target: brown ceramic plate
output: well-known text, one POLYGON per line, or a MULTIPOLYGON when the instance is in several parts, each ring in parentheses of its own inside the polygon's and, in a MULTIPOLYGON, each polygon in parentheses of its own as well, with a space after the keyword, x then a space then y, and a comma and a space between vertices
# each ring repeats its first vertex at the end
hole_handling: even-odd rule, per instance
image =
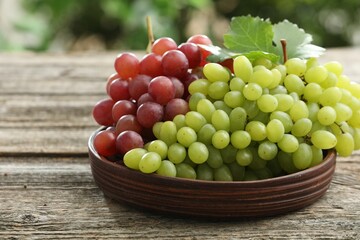
POLYGON ((107 197, 127 204, 162 213, 166 213, 174 215, 203 217, 224 218, 257 217, 276 215, 300 209, 313 203, 323 196, 329 187, 335 168, 336 151, 329 151, 321 164, 303 171, 288 175, 264 180, 229 182, 218 182, 164 177, 153 174, 145 174, 129 169, 123 165, 111 162, 97 154, 93 145, 93 138, 97 131, 89 139, 88 144, 91 168, 95 182, 107 197))

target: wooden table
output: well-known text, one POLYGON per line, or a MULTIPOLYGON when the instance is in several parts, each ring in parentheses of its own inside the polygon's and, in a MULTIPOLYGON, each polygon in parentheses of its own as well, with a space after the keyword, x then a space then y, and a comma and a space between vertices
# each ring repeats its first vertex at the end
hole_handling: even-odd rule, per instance
MULTIPOLYGON (((146 212, 114 202, 104 196, 94 183, 91 173, 87 153, 87 140, 91 133, 98 128, 91 115, 93 105, 105 96, 104 86, 106 77, 113 72, 113 62, 117 53, 97 53, 56 55, 24 53, 10 54, 4 53, 0 54, 0 239, 167 239, 317 239, 360 239, 360 151, 347 158, 338 158, 334 179, 326 195, 313 205, 299 211, 275 217, 259 219, 246 219, 226 222, 186 219, 175 216, 164 216, 146 212)), ((320 61, 337 60, 344 64, 346 74, 356 81, 360 81, 360 48, 355 48, 328 50, 320 61)))

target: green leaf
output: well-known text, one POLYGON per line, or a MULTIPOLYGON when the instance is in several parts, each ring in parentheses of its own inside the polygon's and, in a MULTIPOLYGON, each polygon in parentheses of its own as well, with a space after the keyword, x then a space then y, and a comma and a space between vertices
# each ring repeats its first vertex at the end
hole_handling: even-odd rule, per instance
POLYGON ((292 23, 287 20, 285 20, 279 23, 278 23, 273 26, 274 36, 274 42, 276 45, 274 53, 278 55, 282 55, 282 47, 280 42, 281 38, 286 40, 286 45, 288 58, 295 58, 293 57, 304 58, 319 57, 325 50, 325 49, 315 45, 311 44, 312 40, 313 40, 311 35, 307 33, 302 29, 297 26, 297 25, 292 23))
POLYGON ((271 62, 275 63, 279 61, 280 57, 280 56, 273 53, 271 53, 260 51, 253 51, 242 54, 242 55, 246 56, 250 61, 253 61, 259 58, 264 58, 269 59, 271 62))
POLYGON ((231 22, 230 25, 231 30, 226 34, 224 36, 224 46, 233 51, 238 51, 243 53, 248 52, 254 51, 273 52, 272 39, 273 41, 273 31, 271 23, 269 20, 264 20, 258 17, 244 16, 239 17, 234 17, 231 22))

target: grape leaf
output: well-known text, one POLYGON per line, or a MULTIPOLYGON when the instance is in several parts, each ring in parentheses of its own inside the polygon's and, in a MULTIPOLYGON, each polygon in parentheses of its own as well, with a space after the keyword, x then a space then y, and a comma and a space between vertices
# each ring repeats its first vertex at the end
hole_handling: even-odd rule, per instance
POLYGON ((304 58, 319 57, 325 50, 325 49, 315 45, 311 44, 312 40, 313 40, 311 35, 307 33, 302 29, 297 26, 297 25, 292 23, 287 20, 281 22, 273 25, 274 37, 273 41, 276 45, 274 53, 278 55, 282 55, 282 48, 280 42, 281 39, 285 39, 287 44, 286 45, 288 58, 293 58, 295 57, 300 58, 304 58))
POLYGON ((242 53, 254 51, 273 52, 272 40, 274 35, 271 23, 269 20, 264 20, 258 17, 244 16, 236 17, 231 20, 230 26, 231 30, 226 34, 224 36, 224 46, 232 51, 238 51, 242 53))

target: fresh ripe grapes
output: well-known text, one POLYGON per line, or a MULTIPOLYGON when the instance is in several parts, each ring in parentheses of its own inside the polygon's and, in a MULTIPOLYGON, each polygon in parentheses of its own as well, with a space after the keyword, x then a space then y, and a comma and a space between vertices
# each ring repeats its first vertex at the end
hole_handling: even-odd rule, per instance
POLYGON ((335 149, 340 156, 350 156, 354 150, 360 149, 360 85, 352 82, 343 73, 343 68, 340 63, 334 61, 321 65, 314 59, 290 58, 283 64, 275 63, 265 57, 250 59, 243 55, 223 60, 218 63, 208 63, 207 57, 212 53, 212 42, 206 35, 194 35, 184 43, 178 44, 170 38, 160 38, 155 41, 150 52, 140 60, 132 53, 122 53, 115 60, 115 73, 109 76, 106 82, 106 92, 109 97, 96 103, 93 109, 93 117, 97 123, 108 128, 98 132, 94 137, 94 148, 102 156, 114 159, 123 157, 123 162, 128 168, 145 173, 154 173, 164 176, 206 180, 211 181, 241 181, 263 179, 297 172, 321 164, 327 151, 335 149))
POLYGON ((184 43, 180 45, 179 44, 178 50, 179 50, 184 53, 187 59, 188 59, 189 67, 189 68, 193 68, 198 67, 201 61, 201 53, 200 49, 196 44, 192 43, 188 42, 190 43, 184 43))
POLYGON ((138 148, 142 148, 144 144, 143 140, 140 134, 134 131, 128 130, 123 132, 122 132, 117 136, 116 141, 116 148, 119 153, 124 154, 131 150, 131 149, 138 148))
POLYGON ((94 138, 94 146, 96 150, 98 153, 99 154, 103 156, 108 157, 112 156, 116 154, 116 146, 115 144, 116 140, 116 136, 114 132, 109 130, 104 130, 97 133, 94 138))
POLYGON ((176 91, 175 87, 172 81, 168 78, 164 76, 160 76, 153 78, 150 82, 148 87, 148 91, 151 96, 155 101, 156 102, 162 105, 166 105, 170 100, 174 99, 176 92, 176 91))
POLYGON ((143 127, 148 128, 152 128, 155 123, 161 121, 163 118, 164 113, 163 106, 157 103, 153 102, 146 102, 144 103, 138 107, 136 115, 138 121, 143 127))
POLYGON ((113 124, 112 109, 115 103, 112 99, 103 99, 96 103, 93 109, 92 113, 95 120, 99 125, 108 126, 114 125, 113 124))
POLYGON ((113 105, 112 109, 112 113, 113 121, 116 122, 123 116, 128 114, 132 114, 135 115, 136 113, 137 108, 134 102, 133 102, 129 100, 119 100, 113 105))
POLYGON ((175 41, 172 39, 167 37, 163 37, 156 40, 155 41, 153 44, 152 48, 152 52, 156 54, 161 56, 166 52, 170 50, 174 50, 177 49, 177 45, 175 41))
POLYGON ((164 75, 171 77, 176 77, 180 79, 183 79, 187 74, 189 67, 189 62, 187 58, 184 53, 178 50, 170 50, 166 52, 165 53, 162 58, 162 68, 164 75))
POLYGON ((135 115, 131 114, 126 114, 128 115, 122 115, 124 116, 120 117, 116 124, 115 128, 115 132, 118 136, 121 132, 123 132, 127 130, 131 130, 136 132, 140 134, 143 129, 143 128, 138 121, 135 115))
POLYGON ((124 80, 117 79, 113 81, 112 82, 109 87, 109 96, 115 101, 121 100, 125 100, 130 98, 129 89, 129 82, 124 80))
POLYGON ((138 59, 134 54, 130 53, 123 53, 119 55, 118 55, 115 61, 114 66, 116 71, 120 78, 124 79, 128 79, 133 78, 137 75, 138 75, 140 68, 140 63, 138 59))
POLYGON ((129 82, 129 93, 131 98, 135 100, 138 100, 140 96, 148 92, 148 86, 152 78, 150 76, 144 75, 137 75, 133 80, 129 82))
POLYGON ((145 55, 140 62, 140 67, 139 74, 148 75, 146 76, 154 77, 163 75, 163 73, 161 63, 161 56, 154 53, 150 53, 146 55, 145 55))

